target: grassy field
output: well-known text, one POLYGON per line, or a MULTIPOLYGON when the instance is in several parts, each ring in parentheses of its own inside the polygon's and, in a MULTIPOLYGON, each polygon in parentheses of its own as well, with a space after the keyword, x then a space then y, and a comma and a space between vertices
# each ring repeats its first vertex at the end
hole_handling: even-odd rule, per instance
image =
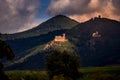
POLYGON ((89 68, 91 67, 87 68, 84 68, 80 69, 80 72, 84 73, 83 74, 82 78, 78 80, 120 80, 120 66, 110 66, 108 67, 100 67, 92 68, 94 67, 89 68))
MULTIPOLYGON (((81 78, 77 79, 80 80, 120 80, 120 66, 110 66, 108 67, 98 67, 92 68, 94 67, 89 68, 91 67, 85 68, 81 68, 79 71, 82 73, 81 78)), ((29 71, 25 70, 27 71, 5 71, 5 73, 9 78, 11 80, 49 80, 49 77, 46 71, 29 71)))

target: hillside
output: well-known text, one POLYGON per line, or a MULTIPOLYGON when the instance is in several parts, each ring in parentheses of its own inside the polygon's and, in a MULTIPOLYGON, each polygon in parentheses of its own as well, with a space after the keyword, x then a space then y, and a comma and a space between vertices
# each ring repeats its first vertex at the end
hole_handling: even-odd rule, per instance
POLYGON ((105 18, 93 18, 95 19, 90 19, 89 21, 79 24, 75 27, 68 31, 67 35, 69 35, 69 37, 67 37, 71 40, 70 41, 76 45, 78 49, 77 50, 79 54, 81 57, 81 65, 84 66, 97 66, 112 65, 116 65, 120 64, 120 35, 119 37, 120 33, 120 22, 112 20, 105 18))
POLYGON ((69 41, 63 42, 57 42, 53 40, 45 44, 37 46, 32 49, 31 48, 28 52, 27 51, 25 55, 19 58, 14 61, 12 62, 14 63, 7 63, 6 66, 7 66, 6 70, 38 70, 45 69, 45 57, 46 55, 51 53, 52 50, 57 50, 63 52, 61 51, 65 51, 64 50, 69 52, 72 53, 74 52, 74 45, 72 45, 69 41))
POLYGON ((63 15, 58 15, 46 21, 39 25, 34 28, 27 31, 22 32, 13 34, 2 34, 0 35, 0 39, 4 40, 8 40, 21 39, 26 38, 33 37, 45 34, 49 34, 47 33, 58 30, 70 29, 78 24, 79 23, 74 20, 70 19, 70 18, 63 15))
MULTIPOLYGON (((45 52, 48 50, 42 51, 45 45, 50 44, 56 35, 60 35, 66 32, 67 38, 69 41, 69 43, 64 44, 63 48, 56 47, 54 48, 58 48, 60 50, 65 49, 65 47, 70 47, 69 50, 73 49, 73 47, 71 47, 71 43, 78 55, 80 55, 80 62, 81 66, 97 66, 116 65, 120 65, 120 35, 120 22, 113 20, 105 18, 93 18, 89 20, 83 23, 79 23, 79 24, 73 27, 65 28, 66 29, 54 30, 57 28, 51 29, 50 28, 50 32, 42 34, 38 36, 35 35, 31 37, 22 38, 10 40, 6 40, 7 43, 10 44, 13 49, 15 53, 16 57, 14 64, 15 65, 8 66, 10 67, 6 69, 28 69, 41 69, 45 68, 45 60, 44 56, 48 53, 45 52), (52 31, 53 30, 55 31, 52 31)), ((64 21, 63 17, 66 19, 66 17, 59 15, 58 17, 57 15, 58 20, 61 16, 64 21)), ((38 29, 31 29, 33 30, 32 32, 39 30, 39 26, 38 29)), ((53 16, 52 20, 53 22, 56 17, 54 17, 53 16)), ((55 45, 59 45, 59 43, 55 43, 55 45)), ((47 21, 47 22, 51 21, 51 19, 47 21)), ((50 23, 52 24, 54 22, 50 23)), ((42 30, 41 27, 40 30, 42 30)), ((68 26, 70 25, 69 23, 68 26)), ((29 30, 28 33, 29 35, 29 30)), ((68 17, 67 19, 69 19, 68 17)), ((25 33, 27 33, 26 31, 25 33)), ((14 35, 16 35, 15 33, 14 35)), ((61 24, 62 26, 62 23, 61 24)))

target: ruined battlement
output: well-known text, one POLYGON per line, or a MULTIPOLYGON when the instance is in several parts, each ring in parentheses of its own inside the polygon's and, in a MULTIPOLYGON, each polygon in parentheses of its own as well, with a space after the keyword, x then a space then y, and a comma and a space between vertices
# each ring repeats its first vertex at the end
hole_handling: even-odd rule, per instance
POLYGON ((68 41, 66 38, 66 34, 61 35, 63 36, 55 36, 54 41, 57 42, 64 42, 68 41))
POLYGON ((92 36, 92 37, 96 38, 101 37, 100 33, 97 31, 93 33, 92 36))

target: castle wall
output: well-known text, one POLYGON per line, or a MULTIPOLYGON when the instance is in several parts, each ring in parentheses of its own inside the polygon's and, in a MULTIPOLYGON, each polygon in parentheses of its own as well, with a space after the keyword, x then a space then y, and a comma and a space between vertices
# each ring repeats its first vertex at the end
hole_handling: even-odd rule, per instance
POLYGON ((68 41, 65 36, 65 34, 62 35, 64 36, 55 36, 54 42, 55 41, 60 42, 64 42, 68 41))

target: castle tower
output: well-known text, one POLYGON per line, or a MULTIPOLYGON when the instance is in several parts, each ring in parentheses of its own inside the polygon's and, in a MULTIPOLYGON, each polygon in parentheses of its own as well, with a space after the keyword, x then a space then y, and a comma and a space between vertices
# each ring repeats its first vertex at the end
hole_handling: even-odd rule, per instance
POLYGON ((101 36, 98 31, 97 31, 93 33, 92 36, 92 37, 96 38, 101 37, 101 36))
POLYGON ((63 35, 64 40, 66 37, 65 32, 63 35))
POLYGON ((98 15, 98 18, 101 18, 101 15, 98 15))

